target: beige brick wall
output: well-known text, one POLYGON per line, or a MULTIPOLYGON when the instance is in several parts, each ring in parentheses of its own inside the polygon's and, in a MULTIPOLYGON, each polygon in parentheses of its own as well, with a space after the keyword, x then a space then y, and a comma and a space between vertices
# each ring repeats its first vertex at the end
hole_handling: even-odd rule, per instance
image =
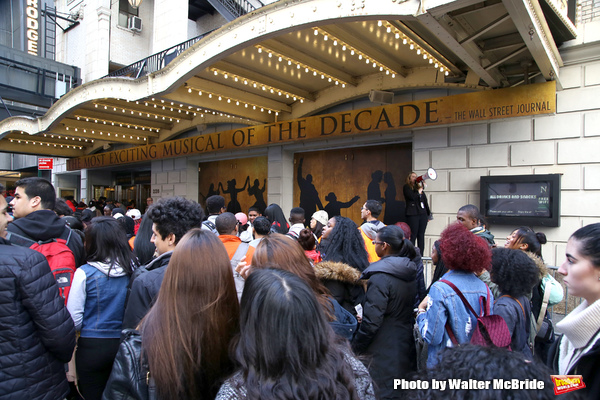
MULTIPOLYGON (((548 264, 559 265, 564 261, 564 252, 567 240, 574 231, 584 225, 600 221, 600 99, 600 61, 566 66, 561 71, 561 83, 564 89, 557 91, 557 111, 556 115, 528 117, 448 128, 447 147, 440 148, 446 137, 441 129, 414 132, 413 168, 420 174, 431 164, 438 172, 438 180, 429 182, 427 190, 434 218, 428 225, 426 240, 428 248, 447 225, 455 220, 456 211, 460 206, 470 203, 479 205, 479 180, 480 176, 497 175, 545 174, 561 173, 561 226, 556 228, 533 227, 547 234, 548 242, 542 250, 548 264)), ((517 226, 495 225, 490 228, 499 246, 504 246, 505 237, 517 226)), ((429 255, 429 248, 424 252, 429 255)))

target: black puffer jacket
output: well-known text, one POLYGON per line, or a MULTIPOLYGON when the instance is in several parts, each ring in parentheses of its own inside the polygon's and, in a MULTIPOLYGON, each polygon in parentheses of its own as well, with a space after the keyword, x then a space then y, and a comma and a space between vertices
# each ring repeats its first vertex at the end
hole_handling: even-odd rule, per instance
POLYGON ((73 322, 59 294, 58 287, 45 258, 41 253, 17 246, 12 246, 4 238, 0 239, 0 399, 29 400, 54 400, 64 398, 69 392, 69 387, 66 377, 64 364, 70 360, 75 346, 75 330, 73 322))
POLYGON ((358 330, 352 342, 353 348, 356 352, 366 354, 373 357, 368 369, 378 387, 378 398, 398 398, 402 392, 393 389, 394 379, 402 379, 411 371, 415 369, 416 350, 414 345, 413 332, 414 320, 413 305, 417 290, 416 276, 417 270, 416 265, 406 257, 387 256, 370 265, 362 274, 361 279, 368 279, 366 297, 363 303, 363 318, 358 330))

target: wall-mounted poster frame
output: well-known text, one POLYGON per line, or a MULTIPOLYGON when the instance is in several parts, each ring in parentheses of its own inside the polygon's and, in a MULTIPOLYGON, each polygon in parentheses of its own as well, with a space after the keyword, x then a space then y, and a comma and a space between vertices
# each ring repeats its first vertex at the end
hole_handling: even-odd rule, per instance
POLYGON ((519 226, 535 226, 556 227, 560 226, 560 174, 548 174, 545 175, 484 176, 480 178, 480 208, 486 220, 491 224, 519 226))

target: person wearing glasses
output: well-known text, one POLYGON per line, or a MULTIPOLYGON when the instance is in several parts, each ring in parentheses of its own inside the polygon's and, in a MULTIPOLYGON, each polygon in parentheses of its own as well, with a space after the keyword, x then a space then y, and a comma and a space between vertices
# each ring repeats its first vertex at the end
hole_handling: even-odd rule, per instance
POLYGON ((415 369, 416 352, 413 339, 413 328, 414 322, 413 309, 417 286, 416 281, 417 267, 412 260, 416 254, 414 246, 405 236, 400 226, 390 225, 378 231, 376 239, 372 241, 380 260, 370 265, 362 274, 361 279, 368 279, 366 296, 362 304, 363 310, 362 322, 352 342, 353 350, 359 354, 365 354, 373 358, 369 366, 369 371, 377 386, 378 394, 377 398, 385 399, 400 398, 401 391, 394 390, 393 379, 402 379, 415 369))

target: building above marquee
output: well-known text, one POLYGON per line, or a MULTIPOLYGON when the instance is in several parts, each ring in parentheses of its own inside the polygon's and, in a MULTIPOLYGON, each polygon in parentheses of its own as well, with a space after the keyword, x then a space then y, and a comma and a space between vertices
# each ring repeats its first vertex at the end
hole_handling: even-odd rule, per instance
POLYGON ((567 18, 556 18, 563 14, 553 0, 543 3, 545 11, 537 0, 448 1, 352 0, 299 0, 276 2, 235 20, 199 40, 172 60, 160 60, 164 67, 155 71, 148 70, 145 60, 124 70, 121 75, 91 81, 67 93, 40 118, 13 117, 0 122, 0 147, 2 151, 68 157, 77 157, 104 152, 116 145, 139 146, 171 140, 186 132, 211 124, 231 123, 243 126, 261 125, 315 115, 337 104, 367 97, 372 90, 396 93, 417 88, 460 88, 477 91, 519 86, 537 81, 554 80, 560 89, 559 68, 562 63, 553 34, 561 41, 574 37, 574 28, 567 18), (552 30, 544 16, 552 12, 552 30))

